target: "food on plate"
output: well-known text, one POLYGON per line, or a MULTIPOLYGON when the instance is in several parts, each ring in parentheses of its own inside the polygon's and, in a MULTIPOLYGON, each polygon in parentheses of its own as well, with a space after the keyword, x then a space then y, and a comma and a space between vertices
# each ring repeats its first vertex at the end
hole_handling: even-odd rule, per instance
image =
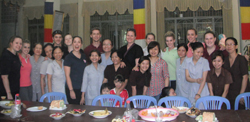
POLYGON ((87 110, 76 109, 71 110, 73 111, 69 111, 69 113, 74 114, 81 114, 85 112, 87 110))
MULTIPOLYGON (((177 113, 173 111, 168 111, 165 113, 162 111, 159 112, 160 117, 169 117, 177 115, 177 113)), ((146 110, 147 111, 143 111, 141 114, 141 115, 146 116, 148 115, 148 111, 146 110)), ((155 112, 152 112, 150 113, 152 117, 156 117, 157 116, 155 112)))
POLYGON ((203 112, 203 117, 202 121, 205 122, 213 122, 215 119, 215 113, 213 112, 203 112))
POLYGON ((186 114, 190 116, 195 116, 199 115, 201 111, 199 109, 192 107, 188 110, 187 110, 186 114))
POLYGON ((2 101, 3 100, 6 99, 6 96, 1 96, 2 101))
POLYGON ((50 108, 63 108, 65 104, 63 100, 53 100, 51 103, 50 108))
POLYGON ((58 112, 55 113, 50 115, 52 117, 62 117, 64 115, 62 113, 58 112))
POLYGON ((146 110, 144 111, 142 111, 141 115, 146 116, 148 115, 148 111, 146 110))
POLYGON ((6 113, 11 113, 11 112, 10 108, 9 110, 2 110, 1 113, 8 114, 6 113))
POLYGON ((112 122, 126 122, 126 120, 124 119, 117 118, 119 119, 113 119, 112 122))
POLYGON ((14 105, 14 101, 10 101, 10 102, 5 104, 5 106, 13 106, 14 105))
POLYGON ((172 106, 172 109, 174 109, 181 113, 183 113, 187 111, 189 109, 186 107, 178 107, 172 106))
POLYGON ((38 110, 42 110, 43 108, 43 106, 38 106, 38 110))
POLYGON ((93 112, 93 116, 102 116, 109 115, 109 112, 105 110, 101 111, 99 111, 93 112))

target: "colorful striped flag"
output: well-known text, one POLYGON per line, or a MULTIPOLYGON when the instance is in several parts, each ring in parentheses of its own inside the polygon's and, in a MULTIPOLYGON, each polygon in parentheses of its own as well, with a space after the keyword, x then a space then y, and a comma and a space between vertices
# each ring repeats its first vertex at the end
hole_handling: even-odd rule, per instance
POLYGON ((133 0, 133 10, 134 24, 134 28, 136 31, 136 35, 137 33, 136 39, 144 39, 145 37, 145 0, 133 0))
POLYGON ((45 2, 44 11, 44 42, 48 42, 53 43, 52 36, 53 20, 53 4, 55 3, 51 2, 45 2))
POLYGON ((242 40, 249 40, 250 38, 250 0, 240 0, 240 5, 241 21, 241 28, 242 36, 242 40))

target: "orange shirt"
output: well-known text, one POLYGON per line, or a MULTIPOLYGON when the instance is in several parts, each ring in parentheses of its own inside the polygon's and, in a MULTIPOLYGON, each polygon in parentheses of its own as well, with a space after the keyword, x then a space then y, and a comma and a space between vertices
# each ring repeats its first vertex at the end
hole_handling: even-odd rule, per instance
POLYGON ((20 59, 21 61, 21 65, 22 63, 20 70, 20 87, 26 87, 32 85, 32 83, 30 77, 32 66, 30 62, 30 61, 29 57, 27 60, 20 55, 22 54, 19 54, 20 59))

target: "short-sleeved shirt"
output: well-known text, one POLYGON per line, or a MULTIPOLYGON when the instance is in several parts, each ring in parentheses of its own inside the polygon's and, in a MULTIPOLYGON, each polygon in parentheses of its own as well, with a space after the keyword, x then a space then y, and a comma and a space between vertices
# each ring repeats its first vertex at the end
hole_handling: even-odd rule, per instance
MULTIPOLYGON (((229 97, 227 98, 233 102, 234 102, 234 100, 240 93, 242 82, 243 76, 247 74, 248 74, 248 63, 244 56, 238 55, 236 56, 238 57, 236 57, 234 62, 232 66, 230 67, 229 57, 226 57, 224 63, 223 67, 231 73, 233 81, 232 85, 231 83, 230 85, 227 97, 229 97)), ((248 92, 249 90, 249 83, 247 80, 247 86, 245 92, 248 92)))
MULTIPOLYGON (((2 55, 0 59, 0 74, 3 75, 8 75, 9 85, 10 89, 12 93, 19 93, 20 85, 20 73, 21 63, 19 59, 18 55, 15 55, 8 50, 6 49, 4 49, 2 53, 2 55)), ((2 78, 0 78, 0 94, 2 93, 6 93, 2 80, 2 78)))
POLYGON ((108 65, 114 64, 113 63, 110 56, 109 56, 107 60, 104 52, 102 55, 101 53, 101 58, 102 62, 100 64, 106 67, 108 65))
POLYGON ((131 86, 136 86, 136 95, 143 95, 143 90, 144 86, 148 87, 150 86, 151 74, 152 73, 148 72, 143 73, 140 71, 132 71, 129 78, 129 83, 130 81, 131 86))
POLYGON ((211 83, 212 84, 213 92, 214 96, 222 96, 223 92, 224 92, 224 88, 226 84, 230 84, 233 83, 232 77, 230 72, 226 70, 223 68, 221 68, 221 72, 219 76, 216 75, 214 67, 212 70, 208 72, 206 80, 207 83, 211 83))
POLYGON ((165 86, 165 79, 168 78, 169 78, 168 64, 161 58, 160 58, 153 64, 151 64, 151 77, 150 86, 147 91, 147 95, 151 96, 155 96, 160 94, 162 90, 165 86))
MULTIPOLYGON (((188 45, 190 45, 190 41, 187 45, 188 47, 187 57, 189 57, 189 58, 193 56, 192 47, 188 45)), ((205 46, 206 48, 205 43, 202 43, 205 49, 205 46)))
POLYGON ((80 59, 78 58, 72 53, 73 51, 72 52, 68 54, 65 58, 64 62, 64 66, 66 66, 70 67, 70 76, 73 88, 74 89, 81 89, 83 76, 83 73, 86 66, 86 59, 85 54, 82 54, 81 52, 81 57, 80 59))
MULTIPOLYGON (((207 59, 209 63, 210 69, 213 69, 214 67, 212 63, 212 56, 215 51, 220 50, 220 47, 216 45, 216 47, 214 51, 209 55, 207 51, 207 48, 206 47, 204 48, 203 57, 207 59)), ((225 50, 222 52, 224 57, 228 57, 228 52, 225 50)))
POLYGON ((112 65, 108 65, 105 69, 104 74, 104 79, 105 77, 108 81, 109 87, 113 88, 115 87, 114 83, 114 79, 116 75, 121 74, 124 78, 125 79, 129 79, 129 72, 127 68, 128 67, 121 68, 120 66, 117 70, 116 72, 115 69, 114 64, 110 64, 112 65))
POLYGON ((90 64, 91 62, 89 58, 89 55, 91 51, 95 49, 99 51, 101 52, 99 53, 103 53, 103 47, 101 41, 100 44, 97 48, 92 44, 91 44, 84 49, 84 53, 86 57, 87 63, 90 64))
POLYGON ((62 67, 60 67, 60 66, 54 59, 53 61, 49 63, 47 70, 47 72, 45 73, 52 75, 51 79, 52 91, 53 92, 60 92, 65 93, 65 87, 66 79, 64 69, 63 62, 64 62, 62 58, 62 67))
MULTIPOLYGON (((122 98, 122 105, 124 105, 126 100, 128 99, 129 95, 128 96, 128 91, 125 89, 122 90, 124 91, 121 91, 119 96, 122 98)), ((114 88, 110 90, 110 94, 114 94, 115 96, 116 92, 115 88, 114 88)), ((121 107, 119 106, 120 104, 118 101, 116 104, 116 107, 121 107)))
POLYGON ((47 72, 46 74, 47 70, 48 64, 53 61, 53 59, 52 61, 49 57, 47 60, 43 61, 40 69, 40 74, 45 75, 44 82, 45 80, 45 85, 46 85, 44 89, 46 94, 48 91, 47 78, 47 72))
POLYGON ((128 67, 130 73, 135 65, 136 65, 135 60, 136 59, 141 57, 142 55, 143 57, 143 52, 141 47, 138 45, 134 43, 130 48, 127 53, 127 45, 124 46, 119 49, 118 52, 119 57, 122 57, 122 61, 126 64, 126 67, 128 67))
POLYGON ((176 80, 176 61, 179 57, 177 52, 177 48, 175 48, 169 51, 169 48, 167 47, 165 52, 162 53, 162 59, 166 61, 168 65, 168 67, 170 78, 169 80, 176 80))
MULTIPOLYGON (((40 71, 41 65, 44 60, 44 57, 42 56, 40 56, 38 60, 36 61, 38 62, 35 61, 34 56, 34 55, 30 57, 30 61, 32 65, 31 78, 33 89, 33 94, 37 93, 41 93, 40 77, 40 71)), ((35 98, 35 96, 33 99, 34 102, 35 98)), ((38 99, 40 99, 39 97, 38 99)))
POLYGON ((144 56, 147 56, 149 54, 148 51, 148 47, 147 45, 144 49, 143 47, 143 52, 144 56))
POLYGON ((28 57, 26 60, 25 57, 24 59, 20 53, 19 56, 19 57, 21 61, 22 66, 21 64, 20 75, 20 87, 27 87, 32 85, 31 79, 30 78, 32 67, 32 66, 28 57))

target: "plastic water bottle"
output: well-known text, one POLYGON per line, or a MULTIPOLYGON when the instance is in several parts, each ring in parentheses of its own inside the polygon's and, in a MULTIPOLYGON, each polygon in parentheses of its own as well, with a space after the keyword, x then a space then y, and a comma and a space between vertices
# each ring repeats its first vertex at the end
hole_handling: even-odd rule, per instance
POLYGON ((21 116, 20 112, 21 114, 21 100, 18 93, 17 95, 16 93, 15 98, 15 106, 14 104, 11 108, 11 113, 10 117, 12 118, 16 118, 21 116))
POLYGON ((127 105, 126 107, 126 111, 124 112, 124 116, 123 117, 126 121, 127 122, 131 122, 132 120, 132 116, 130 104, 130 101, 126 101, 127 105))

